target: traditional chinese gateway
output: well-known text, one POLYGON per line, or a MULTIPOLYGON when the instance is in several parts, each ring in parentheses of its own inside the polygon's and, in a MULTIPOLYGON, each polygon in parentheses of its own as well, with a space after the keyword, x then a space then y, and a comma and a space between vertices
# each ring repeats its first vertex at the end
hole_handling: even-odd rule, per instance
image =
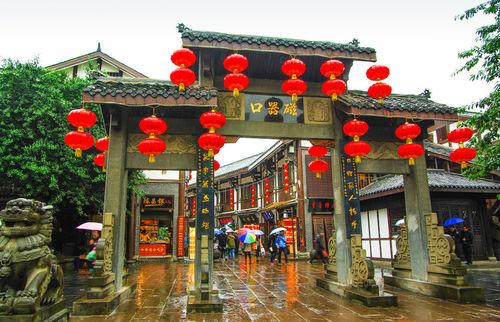
MULTIPOLYGON (((335 228, 329 240, 329 259, 324 278, 318 279, 317 284, 342 296, 361 301, 366 305, 397 305, 396 296, 380 292, 373 279, 373 266, 362 247, 361 218, 357 174, 402 174, 407 228, 398 239, 398 247, 393 274, 386 281, 398 286, 462 302, 483 301, 482 289, 468 287, 464 281, 465 270, 453 253, 453 241, 446 237, 432 212, 425 159, 421 157, 423 136, 436 120, 455 121, 460 119, 453 108, 427 100, 425 104, 417 104, 414 97, 389 96, 388 85, 377 81, 368 93, 345 89, 351 66, 357 61, 376 62, 375 49, 360 46, 356 40, 348 44, 255 36, 245 36, 192 30, 181 24, 178 28, 183 47, 190 50, 176 51, 174 62, 179 67, 171 76, 176 85, 167 81, 102 78, 84 91, 83 103, 100 104, 109 133, 105 210, 105 225, 108 229, 104 270, 97 272, 87 298, 74 304, 75 311, 84 315, 87 306, 102 314, 132 289, 124 283, 124 253, 127 173, 128 169, 177 170, 197 170, 196 198, 195 279, 190 288, 188 311, 220 311, 223 304, 213 283, 212 242, 215 224, 214 211, 214 155, 223 143, 220 138, 232 143, 239 137, 309 140, 318 148, 309 151, 315 158, 310 169, 319 174, 331 168, 335 228), (225 59, 236 52, 247 58, 247 65, 236 68, 225 66, 225 59), (330 60, 336 60, 328 73, 320 69, 330 60), (393 133, 402 126, 408 130, 402 135, 393 133), (404 145, 404 152, 396 153, 399 145, 404 145), (344 67, 339 72, 334 65, 339 63, 344 67), (169 148, 169 142, 176 142, 175 149, 169 148)), ((264 206, 272 205, 270 192, 271 182, 264 177, 264 206)), ((289 164, 283 171, 293 172, 289 164)))

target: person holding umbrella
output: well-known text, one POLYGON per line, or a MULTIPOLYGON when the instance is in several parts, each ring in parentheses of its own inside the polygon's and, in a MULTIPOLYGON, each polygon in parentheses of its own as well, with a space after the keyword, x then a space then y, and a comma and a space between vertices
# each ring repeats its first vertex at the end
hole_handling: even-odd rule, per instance
POLYGON ((245 256, 245 260, 246 262, 247 258, 251 261, 252 244, 251 246, 251 244, 256 242, 256 238, 255 234, 254 234, 249 231, 246 232, 239 237, 239 239, 243 244, 243 252, 245 256))
POLYGON ((282 229, 276 239, 276 244, 278 248, 278 263, 282 264, 281 263, 281 255, 283 252, 285 259, 286 264, 288 261, 287 246, 286 239, 286 235, 285 237, 284 232, 282 229))
POLYGON ((268 242, 268 247, 270 254, 270 261, 271 265, 273 265, 276 257, 277 251, 276 243, 276 239, 277 235, 274 233, 272 234, 271 234, 269 239, 268 242))

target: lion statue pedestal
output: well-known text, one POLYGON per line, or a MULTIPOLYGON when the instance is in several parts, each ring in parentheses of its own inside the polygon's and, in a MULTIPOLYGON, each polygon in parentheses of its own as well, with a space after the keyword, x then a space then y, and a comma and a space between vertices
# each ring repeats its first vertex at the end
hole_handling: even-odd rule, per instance
POLYGON ((5 209, 0 212, 0 218, 4 224, 0 228, 0 321, 67 321, 68 312, 63 301, 63 272, 49 246, 52 232, 52 207, 38 201, 20 198, 8 202, 5 209))

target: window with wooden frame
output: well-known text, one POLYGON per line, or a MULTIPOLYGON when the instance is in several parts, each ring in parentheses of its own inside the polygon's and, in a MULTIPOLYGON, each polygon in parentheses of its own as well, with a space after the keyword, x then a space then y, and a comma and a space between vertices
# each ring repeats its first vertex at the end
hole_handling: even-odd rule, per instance
POLYGON ((392 259, 396 252, 396 238, 393 238, 391 231, 388 208, 361 212, 362 236, 362 246, 366 251, 367 257, 382 259, 392 259))

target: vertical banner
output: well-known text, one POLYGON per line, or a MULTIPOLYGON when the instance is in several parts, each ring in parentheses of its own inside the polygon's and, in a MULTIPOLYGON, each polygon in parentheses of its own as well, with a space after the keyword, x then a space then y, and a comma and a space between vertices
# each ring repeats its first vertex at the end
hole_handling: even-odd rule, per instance
POLYGON ((177 228, 177 256, 179 257, 183 257, 184 255, 185 249, 184 244, 185 246, 185 216, 180 216, 178 217, 177 228))
POLYGON ((199 149, 198 156, 197 182, 196 197, 196 234, 198 239, 200 239, 202 235, 208 235, 209 240, 214 238, 214 199, 213 176, 213 157, 209 157, 207 151, 199 149))
POLYGON ((344 154, 342 149, 341 159, 342 169, 342 183, 344 202, 344 209, 346 218, 347 230, 347 236, 350 237, 355 234, 361 235, 361 220, 359 196, 356 163, 354 162, 354 158, 344 154))

